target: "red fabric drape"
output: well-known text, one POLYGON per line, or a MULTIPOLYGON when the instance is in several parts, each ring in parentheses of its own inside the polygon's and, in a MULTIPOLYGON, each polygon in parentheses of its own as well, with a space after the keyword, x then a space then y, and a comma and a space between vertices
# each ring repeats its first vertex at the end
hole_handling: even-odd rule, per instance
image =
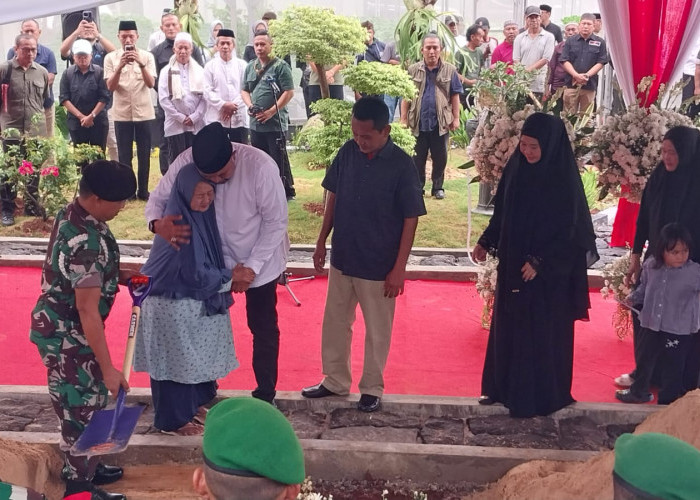
MULTIPOLYGON (((630 24, 630 33, 634 33, 632 52, 632 64, 634 81, 637 86, 643 77, 656 75, 646 98, 646 92, 637 95, 643 106, 648 107, 658 98, 660 84, 668 82, 672 75, 676 56, 679 50, 688 22, 693 0, 627 0, 629 4, 630 24)), ((630 202, 621 197, 618 204, 618 210, 613 226, 610 245, 614 247, 632 245, 636 229, 636 221, 639 210, 639 204, 630 202)))
POLYGON ((628 0, 630 15, 630 32, 634 34, 632 52, 632 61, 634 81, 637 85, 646 76, 657 75, 649 90, 649 97, 645 100, 644 93, 637 96, 642 99, 643 104, 647 106, 654 102, 658 96, 660 84, 669 82, 674 68, 675 58, 678 53, 687 24, 693 0, 628 0))

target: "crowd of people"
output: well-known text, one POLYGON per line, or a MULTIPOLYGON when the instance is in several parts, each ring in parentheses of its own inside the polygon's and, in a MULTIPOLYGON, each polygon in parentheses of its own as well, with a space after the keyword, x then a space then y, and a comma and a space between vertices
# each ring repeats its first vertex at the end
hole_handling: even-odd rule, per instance
MULTIPOLYGON (((195 487, 201 495, 219 499, 229 485, 271 493, 240 498, 294 498, 304 474, 301 449, 275 406, 280 336, 276 288, 284 272, 289 248, 287 202, 296 195, 283 141, 288 119, 285 109, 294 90, 289 63, 271 55, 273 41, 266 29, 270 14, 254 24, 247 64, 237 57, 234 31, 214 21, 207 58, 180 29, 178 17, 166 11, 161 18, 162 39, 149 51, 137 49, 138 30, 135 21, 120 21, 117 49, 101 35, 93 21, 83 20, 60 52, 75 63, 62 77, 59 102, 66 107, 72 141, 107 148, 112 122, 118 156, 84 166, 77 198, 56 216, 42 273, 41 294, 32 313, 30 337, 47 369, 49 394, 62 428, 66 498, 124 499, 97 487, 120 479, 122 470, 70 452, 93 414, 129 383, 110 355, 103 328, 119 287, 134 274, 119 270, 119 248, 107 224, 134 196, 146 201, 145 217, 155 242, 142 272, 152 277, 152 292, 145 300, 137 336, 135 369, 149 373, 157 430, 180 436, 204 435, 204 466, 195 473, 195 487), (252 364, 257 386, 249 399, 225 401, 207 410, 217 393, 217 381, 238 367, 228 313, 237 294, 245 294, 247 324, 253 336, 252 364), (248 406, 254 414, 240 419, 268 419, 280 432, 290 460, 278 469, 250 434, 228 423, 248 406), (161 178, 152 192, 148 184, 152 123, 162 123, 161 178), (250 440, 246 456, 231 456, 235 448, 250 440), (132 142, 137 144, 137 175, 132 168, 132 142), (151 104, 150 88, 158 88, 158 109, 151 104)), ((584 14, 578 24, 565 26, 564 33, 550 21, 551 7, 527 7, 523 32, 514 21, 505 22, 503 43, 489 35, 489 20, 480 17, 461 40, 455 17, 444 19, 471 62, 468 72, 443 60, 444 41, 430 32, 421 41, 422 60, 406 68, 417 87, 417 96, 400 104, 400 119, 418 139, 413 158, 394 144, 390 134, 396 103, 385 96, 360 96, 352 108, 352 138, 340 149, 321 183, 329 193, 312 261, 317 271, 324 269, 331 232, 330 270, 322 330, 322 381, 301 391, 306 399, 348 394, 351 386, 350 345, 358 303, 365 322, 365 354, 357 410, 369 413, 380 409, 397 296, 403 294, 407 261, 420 216, 425 214, 426 155, 433 156, 431 196, 442 200, 448 133, 460 126, 459 110, 472 104, 470 93, 482 67, 498 63, 522 64, 534 72, 531 90, 536 99, 554 94, 554 85, 564 85, 562 106, 574 113, 586 112, 596 89, 596 75, 608 61, 604 40, 595 34, 596 15, 584 14)), ((503 403, 515 418, 549 414, 572 403, 574 321, 588 319, 589 300, 586 269, 598 258, 590 213, 564 122, 558 117, 537 112, 528 118, 497 188, 494 214, 472 254, 480 262, 490 252, 499 257, 495 304, 482 378, 481 404, 503 403)), ((667 133, 662 161, 645 189, 630 277, 640 282, 628 304, 641 311, 635 335, 635 372, 626 376, 631 388, 616 394, 623 402, 647 402, 654 372, 661 372, 660 402, 669 403, 699 384, 700 267, 689 260, 698 235, 700 178, 692 168, 700 154, 697 129, 680 127, 667 133), (640 266, 641 248, 648 242, 647 261, 640 266)), ((51 96, 49 71, 37 62, 38 22, 27 20, 16 40, 14 59, 0 66, 0 76, 10 92, 0 112, 0 125, 31 134, 46 134, 51 96)), ((394 46, 369 37, 362 60, 400 63, 394 46)), ((305 61, 311 74, 323 72, 332 87, 339 68, 305 61)), ((11 225, 14 199, 8 186, 3 187, 3 224, 11 225)))

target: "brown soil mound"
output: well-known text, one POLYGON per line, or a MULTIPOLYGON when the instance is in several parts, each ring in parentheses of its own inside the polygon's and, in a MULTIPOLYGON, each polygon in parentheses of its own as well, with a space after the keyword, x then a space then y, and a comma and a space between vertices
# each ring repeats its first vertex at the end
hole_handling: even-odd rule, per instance
MULTIPOLYGON (((525 499, 554 500, 580 500, 609 499, 613 497, 612 479, 611 475, 614 463, 614 453, 609 450, 583 463, 567 463, 547 461, 534 461, 523 464, 512 469, 500 480, 485 490, 468 498, 472 500, 506 500, 525 499)), ((635 429, 635 434, 647 432, 657 432, 669 434, 700 448, 700 390, 695 390, 665 409, 650 416, 635 429)))
POLYGON ((62 498, 64 486, 59 476, 63 461, 59 453, 49 445, 35 445, 2 439, 0 439, 0 479, 5 482, 31 488, 46 495, 48 499, 62 498))

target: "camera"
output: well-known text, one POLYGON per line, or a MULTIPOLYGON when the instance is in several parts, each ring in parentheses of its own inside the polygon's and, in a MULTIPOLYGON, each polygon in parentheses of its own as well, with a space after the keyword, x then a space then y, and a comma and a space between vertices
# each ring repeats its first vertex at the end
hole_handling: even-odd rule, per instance
POLYGON ((124 50, 127 51, 133 51, 135 50, 135 46, 132 44, 128 44, 124 46, 124 50))
POLYGON ((82 19, 88 22, 93 22, 93 16, 92 11, 88 10, 86 10, 82 12, 82 19))
POLYGON ((254 116, 258 114, 263 112, 264 110, 263 108, 257 105, 253 105, 248 109, 248 113, 250 116, 254 116))

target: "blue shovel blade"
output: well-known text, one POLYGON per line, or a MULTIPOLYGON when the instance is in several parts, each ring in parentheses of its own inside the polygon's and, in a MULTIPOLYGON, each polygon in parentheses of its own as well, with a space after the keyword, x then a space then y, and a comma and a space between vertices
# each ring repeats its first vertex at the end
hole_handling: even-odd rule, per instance
POLYGON ((122 451, 126 448, 140 416, 145 406, 125 406, 124 402, 125 396, 123 389, 121 389, 114 409, 95 411, 88 425, 71 449, 71 454, 78 456, 86 455, 91 456, 117 453, 122 451))

